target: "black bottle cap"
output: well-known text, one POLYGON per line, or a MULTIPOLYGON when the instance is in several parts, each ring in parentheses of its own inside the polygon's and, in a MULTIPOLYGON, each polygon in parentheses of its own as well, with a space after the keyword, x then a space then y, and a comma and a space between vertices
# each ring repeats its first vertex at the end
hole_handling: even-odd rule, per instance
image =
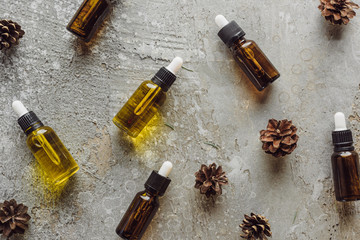
POLYGON ((162 67, 155 75, 152 79, 153 82, 158 85, 166 92, 168 91, 168 90, 172 85, 176 79, 176 76, 170 71, 165 67, 162 67))
POLYGON ((167 177, 165 177, 159 174, 158 173, 157 171, 153 171, 149 177, 145 184, 145 188, 155 192, 160 196, 163 196, 169 185, 171 181, 172 180, 167 177))
POLYGON ((225 44, 229 47, 231 47, 232 44, 239 39, 245 36, 246 33, 243 30, 235 21, 231 21, 221 29, 218 33, 218 35, 225 44))
POLYGON ((31 111, 23 115, 18 119, 18 123, 26 135, 30 134, 33 131, 38 128, 45 125, 43 125, 43 124, 33 111, 31 111))
POLYGON ((337 131, 333 131, 332 134, 333 144, 336 145, 352 145, 353 143, 353 139, 351 130, 347 129, 348 130, 337 131))

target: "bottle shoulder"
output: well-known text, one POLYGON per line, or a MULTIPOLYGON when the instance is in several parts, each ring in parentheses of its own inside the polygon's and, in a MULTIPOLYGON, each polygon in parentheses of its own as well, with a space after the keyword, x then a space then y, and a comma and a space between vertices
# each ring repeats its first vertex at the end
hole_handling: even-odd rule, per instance
POLYGON ((159 93, 159 94, 164 95, 166 96, 166 92, 158 85, 152 81, 151 80, 147 80, 143 82, 141 82, 143 83, 139 86, 142 87, 149 89, 149 90, 158 88, 162 90, 159 93))
POLYGON ((355 151, 340 151, 338 152, 333 152, 332 157, 333 158, 341 158, 356 157, 358 158, 358 153, 355 151))
POLYGON ((252 48, 257 47, 257 45, 255 41, 248 39, 242 38, 244 39, 240 39, 233 44, 232 49, 237 49, 252 48))
POLYGON ((50 127, 48 126, 43 126, 39 128, 32 132, 32 134, 37 135, 43 134, 53 132, 55 131, 50 127))
POLYGON ((52 134, 56 134, 54 130, 51 127, 47 126, 42 126, 38 128, 32 132, 28 135, 27 139, 29 139, 35 136, 44 135, 52 134))
POLYGON ((152 192, 146 191, 148 190, 144 190, 137 193, 135 198, 138 199, 139 199, 144 202, 148 202, 154 205, 159 205, 159 196, 151 193, 152 192))

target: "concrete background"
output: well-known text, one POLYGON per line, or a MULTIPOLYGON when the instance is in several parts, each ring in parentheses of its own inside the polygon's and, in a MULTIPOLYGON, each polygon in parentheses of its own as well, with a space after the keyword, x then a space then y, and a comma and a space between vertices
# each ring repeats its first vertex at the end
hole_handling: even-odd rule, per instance
POLYGON ((18 22, 26 32, 19 46, 0 55, 0 122, 0 200, 15 198, 29 206, 31 216, 30 227, 26 234, 12 239, 111 239, 119 239, 114 230, 136 192, 141 190, 152 169, 158 169, 165 160, 173 161, 175 168, 171 174, 172 182, 166 194, 161 200, 161 208, 142 239, 239 239, 242 216, 253 212, 265 215, 270 220, 274 239, 359 239, 360 229, 359 203, 338 204, 334 198, 330 159, 332 153, 331 134, 333 127, 333 113, 343 111, 348 117, 360 151, 360 118, 358 111, 360 104, 359 78, 360 72, 360 17, 355 17, 346 27, 331 26, 322 18, 317 7, 320 1, 218 0, 121 0, 116 2, 111 14, 92 43, 85 44, 64 29, 82 0, 43 1, 39 0, 0 0, 0 17, 18 22), (26 137, 21 131, 10 103, 17 99, 23 101, 28 108, 34 110, 45 124, 53 127, 82 168, 63 190, 49 191, 41 180, 34 159, 25 143, 26 137), (150 79, 155 72, 177 55, 184 58, 186 67, 194 71, 181 70, 178 79, 170 91, 165 105, 143 134, 135 140, 125 136, 111 123, 112 118, 142 81, 150 79), (225 45, 218 38, 214 17, 219 13, 237 21, 247 33, 247 38, 255 40, 282 74, 281 78, 264 92, 258 93, 238 68, 225 45), (288 157, 276 159, 262 152, 259 131, 265 128, 269 118, 293 120, 299 129, 300 138, 298 148, 288 157), (223 165, 230 182, 220 197, 207 199, 194 189, 195 173, 202 163, 209 164, 213 162, 223 165), (212 142, 218 145, 218 149, 204 143, 212 142), (167 127, 165 123, 173 125, 175 130, 167 127))

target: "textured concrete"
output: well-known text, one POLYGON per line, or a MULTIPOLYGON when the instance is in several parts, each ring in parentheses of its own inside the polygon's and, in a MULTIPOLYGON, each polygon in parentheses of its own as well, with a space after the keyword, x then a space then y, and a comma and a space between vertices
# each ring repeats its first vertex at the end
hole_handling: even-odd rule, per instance
POLYGON ((64 29, 82 0, 43 1, 39 0, 0 1, 0 16, 19 22, 27 32, 18 47, 0 55, 0 117, 1 121, 0 152, 0 200, 15 198, 29 206, 32 217, 27 235, 13 239, 92 239, 118 239, 114 231, 135 193, 141 190, 151 170, 159 168, 164 159, 172 161, 175 165, 169 190, 161 200, 161 208, 143 239, 239 239, 241 221, 244 215, 253 212, 264 214, 271 222, 274 239, 320 239, 359 239, 360 203, 340 204, 334 200, 330 161, 332 150, 330 133, 333 127, 333 113, 343 111, 348 116, 360 149, 360 116, 357 112, 360 105, 359 77, 360 73, 360 17, 354 18, 348 26, 334 27, 324 22, 317 8, 318 1, 256 0, 187 0, 174 1, 162 0, 124 0, 118 2, 93 43, 85 45, 64 29), (52 192, 45 188, 37 173, 35 161, 25 143, 25 137, 16 122, 16 117, 11 108, 11 102, 19 98, 47 124, 53 127, 80 165, 81 169, 62 191, 52 192), (184 57, 186 67, 194 71, 181 70, 177 81, 172 88, 165 106, 146 130, 136 141, 122 135, 110 120, 141 82, 149 78, 176 55, 184 57), (247 38, 256 40, 283 75, 267 90, 259 94, 240 71, 224 44, 217 38, 217 28, 212 19, 219 13, 237 21, 247 33, 247 38), (269 118, 290 119, 299 127, 300 144, 293 154, 283 159, 275 159, 262 152, 258 132, 265 127, 269 118), (224 188, 223 196, 207 200, 194 187, 194 174, 202 164, 214 162, 223 165, 231 183, 224 188), (203 143, 212 142, 218 145, 218 149, 203 143), (163 124, 173 124, 174 130, 163 124))

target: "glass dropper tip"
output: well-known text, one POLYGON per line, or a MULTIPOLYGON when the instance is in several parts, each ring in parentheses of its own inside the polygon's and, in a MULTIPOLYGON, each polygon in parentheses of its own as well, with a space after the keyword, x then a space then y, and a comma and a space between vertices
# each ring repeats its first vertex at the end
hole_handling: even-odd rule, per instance
POLYGON ((21 101, 16 100, 16 101, 13 102, 12 105, 13 110, 17 113, 20 118, 22 116, 29 112, 25 107, 21 101))
POLYGON ((215 21, 218 26, 220 29, 226 26, 229 22, 223 15, 218 15, 215 17, 215 21))
POLYGON ((334 115, 335 125, 335 131, 340 131, 347 130, 346 123, 346 121, 344 113, 340 112, 338 112, 334 115))
POLYGON ((165 161, 162 165, 158 173, 160 175, 164 177, 168 177, 172 170, 173 166, 173 164, 169 161, 165 161))

